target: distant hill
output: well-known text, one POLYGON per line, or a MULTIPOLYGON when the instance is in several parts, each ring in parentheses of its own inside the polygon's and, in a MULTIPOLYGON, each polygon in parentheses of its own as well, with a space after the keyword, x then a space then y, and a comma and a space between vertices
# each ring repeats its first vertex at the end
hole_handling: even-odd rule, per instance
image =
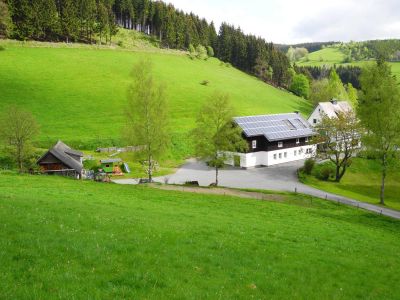
MULTIPOLYGON (((185 52, 161 50, 144 41, 137 42, 143 46, 130 49, 91 46, 77 44, 73 45, 31 42, 25 43, 10 41, 0 41, 5 50, 0 52, 0 110, 10 104, 17 104, 33 112, 41 126, 40 144, 47 147, 59 138, 80 149, 92 149, 99 145, 125 144, 119 139, 124 119, 124 107, 130 72, 133 64, 143 58, 150 58, 154 66, 154 73, 157 80, 166 84, 170 105, 169 109, 172 119, 171 130, 174 135, 175 148, 187 153, 188 132, 194 127, 196 116, 201 106, 215 90, 228 92, 231 96, 238 115, 277 113, 299 111, 306 115, 310 112, 311 108, 306 101, 289 93, 266 84, 259 80, 213 58, 206 61, 190 60, 185 52), (206 87, 200 83, 206 80, 210 82, 206 87)), ((129 39, 124 38, 126 44, 129 39)))
POLYGON ((338 42, 330 41, 328 42, 318 42, 304 43, 288 45, 286 44, 274 44, 276 48, 285 53, 287 52, 290 47, 297 48, 305 48, 311 53, 322 49, 323 47, 332 45, 337 43, 338 42))
MULTIPOLYGON (((371 61, 354 61, 350 63, 344 63, 345 55, 336 48, 326 48, 309 54, 308 59, 295 63, 299 66, 331 66, 335 65, 337 66, 344 65, 348 65, 361 66, 361 67, 367 63, 371 63, 371 61)), ((400 82, 400 62, 389 62, 390 66, 391 64, 393 74, 397 76, 397 77, 400 82)))

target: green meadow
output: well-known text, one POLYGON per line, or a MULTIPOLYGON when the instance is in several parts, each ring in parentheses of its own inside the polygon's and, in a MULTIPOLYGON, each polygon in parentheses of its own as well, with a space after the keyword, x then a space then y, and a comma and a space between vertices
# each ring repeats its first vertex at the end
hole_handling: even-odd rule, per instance
POLYGON ((2 173, 0 177, 0 294, 2 299, 109 299, 116 298, 139 299, 198 299, 202 298, 239 299, 396 299, 400 297, 398 281, 400 274, 400 222, 367 212, 299 195, 273 195, 274 202, 226 197, 163 191, 147 187, 121 186, 78 181, 56 177, 20 176, 2 173))
MULTIPOLYGON (((300 66, 322 66, 326 65, 330 66, 335 65, 339 66, 340 65, 349 65, 343 63, 345 56, 338 48, 328 47, 330 48, 325 48, 318 51, 313 52, 308 55, 308 60, 304 59, 296 63, 300 66)), ((400 62, 388 63, 391 65, 393 74, 397 76, 400 81, 400 62)), ((351 63, 351 65, 356 65, 361 67, 367 63, 371 62, 360 61, 356 61, 351 63)))
MULTIPOLYGON (((314 176, 310 176, 302 177, 302 181, 307 184, 319 189, 336 194, 344 196, 361 201, 379 205, 381 176, 381 168, 378 161, 359 158, 354 158, 351 165, 340 183, 338 183, 331 181, 323 181, 319 180, 314 176)), ((400 186, 400 173, 397 165, 391 168, 388 173, 385 192, 386 200, 386 206, 395 209, 400 210, 400 200, 399 196, 400 186)))
POLYGON ((194 126, 197 113, 202 105, 215 90, 229 93, 238 115, 277 113, 300 111, 306 115, 312 110, 311 106, 305 101, 291 94, 263 83, 255 78, 226 65, 214 58, 207 61, 191 60, 184 52, 162 50, 155 48, 142 49, 135 51, 118 47, 114 48, 78 45, 70 46, 61 44, 3 41, 0 43, 6 50, 0 52, 0 110, 11 104, 17 104, 30 111, 36 116, 41 126, 41 134, 38 141, 39 145, 46 147, 60 139, 82 149, 90 150, 97 146, 103 145, 124 144, 121 140, 121 131, 124 121, 124 110, 126 99, 126 92, 130 82, 130 73, 133 65, 141 59, 149 59, 153 63, 155 79, 166 86, 169 102, 169 110, 171 117, 171 132, 175 138, 175 148, 185 147, 189 132, 194 126), (205 86, 200 83, 208 79, 209 85, 205 86))

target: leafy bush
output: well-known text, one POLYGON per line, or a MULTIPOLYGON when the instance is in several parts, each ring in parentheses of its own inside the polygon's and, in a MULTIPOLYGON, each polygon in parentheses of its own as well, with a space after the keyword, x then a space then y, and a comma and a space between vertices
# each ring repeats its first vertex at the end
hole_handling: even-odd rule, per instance
POLYGON ((201 83, 201 85, 208 86, 210 82, 207 80, 203 80, 201 83))
POLYGON ((295 94, 306 99, 309 97, 310 91, 310 84, 308 79, 305 75, 301 74, 295 74, 293 78, 289 89, 295 94))
POLYGON ((196 56, 196 51, 193 45, 191 44, 190 44, 188 49, 189 53, 189 57, 193 60, 196 56))
POLYGON ((204 60, 208 59, 207 50, 204 46, 200 45, 199 44, 196 48, 196 57, 199 59, 204 60))
POLYGON ((2 46, 0 46, 0 51, 4 51, 6 49, 2 46))
POLYGON ((97 171, 99 167, 98 162, 99 161, 95 160, 91 159, 93 160, 85 160, 83 163, 85 169, 90 170, 97 171))
POLYGON ((215 54, 213 48, 210 46, 208 46, 207 49, 207 53, 208 57, 214 57, 215 54))
POLYGON ((328 164, 325 164, 319 169, 316 175, 317 178, 324 181, 328 181, 335 173, 335 171, 334 167, 328 164))
POLYGON ((305 174, 310 175, 311 175, 312 172, 314 168, 315 164, 315 160, 311 158, 310 158, 306 160, 304 164, 303 170, 305 174))

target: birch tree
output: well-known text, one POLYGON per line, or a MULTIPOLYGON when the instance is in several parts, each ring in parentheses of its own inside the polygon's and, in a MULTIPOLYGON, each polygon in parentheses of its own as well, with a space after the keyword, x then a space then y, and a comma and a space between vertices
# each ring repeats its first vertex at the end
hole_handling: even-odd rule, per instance
POLYGON ((124 132, 127 140, 140 148, 138 154, 142 160, 142 163, 146 170, 150 183, 153 177, 153 172, 158 164, 157 161, 167 152, 170 139, 168 124, 169 124, 169 118, 167 108, 167 100, 164 87, 156 83, 152 74, 152 65, 149 61, 143 60, 134 66, 131 73, 132 81, 128 91, 126 117, 127 123, 124 132))

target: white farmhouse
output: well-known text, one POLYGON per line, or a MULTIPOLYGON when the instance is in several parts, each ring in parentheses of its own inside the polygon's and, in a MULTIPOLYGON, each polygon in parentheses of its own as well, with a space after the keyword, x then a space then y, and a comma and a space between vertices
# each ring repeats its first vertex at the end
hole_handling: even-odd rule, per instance
POLYGON ((329 102, 320 102, 315 109, 309 118, 308 121, 312 126, 314 126, 318 125, 321 121, 323 116, 325 115, 330 118, 337 118, 338 113, 351 112, 353 109, 349 103, 350 102, 344 101, 339 101, 334 99, 329 102))
POLYGON ((286 114, 268 115, 241 117, 234 118, 234 122, 241 128, 243 137, 247 142, 249 146, 249 150, 244 153, 233 153, 232 157, 227 164, 245 168, 251 168, 261 166, 270 166, 309 158, 314 156, 316 149, 316 145, 312 143, 312 138, 315 134, 314 130, 308 122, 297 113, 290 113, 286 114))

